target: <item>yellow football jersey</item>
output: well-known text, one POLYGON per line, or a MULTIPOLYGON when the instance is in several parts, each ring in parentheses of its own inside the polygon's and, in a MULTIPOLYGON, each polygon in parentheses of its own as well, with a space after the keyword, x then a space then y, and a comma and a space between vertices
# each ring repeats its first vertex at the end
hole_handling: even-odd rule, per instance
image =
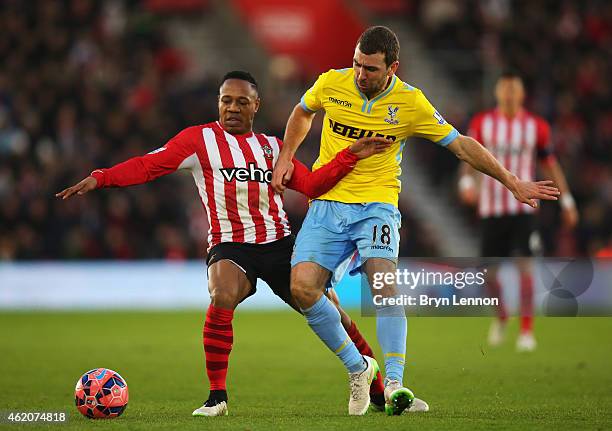
POLYGON ((319 156, 312 169, 315 169, 330 161, 340 151, 359 138, 366 136, 382 136, 394 141, 393 145, 386 151, 363 160, 331 190, 318 198, 348 203, 385 202, 397 206, 401 184, 400 180, 402 152, 406 141, 411 136, 425 138, 443 146, 447 145, 458 136, 458 132, 444 120, 419 89, 403 82, 395 75, 386 90, 370 100, 357 88, 352 67, 346 69, 333 69, 320 75, 316 82, 303 96, 300 103, 303 109, 313 112, 323 109, 325 113, 319 156))

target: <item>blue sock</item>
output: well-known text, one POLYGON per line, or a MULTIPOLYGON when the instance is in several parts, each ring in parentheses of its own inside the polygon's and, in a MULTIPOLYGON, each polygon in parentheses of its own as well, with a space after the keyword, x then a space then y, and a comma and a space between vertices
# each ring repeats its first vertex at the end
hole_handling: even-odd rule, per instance
POLYGON ((307 320, 309 325, 326 346, 340 358, 347 369, 350 373, 359 372, 365 370, 366 364, 363 358, 351 340, 341 323, 340 315, 337 309, 325 295, 321 295, 323 296, 311 307, 302 311, 307 320))
POLYGON ((391 305, 376 308, 377 320, 377 337, 384 355, 386 379, 397 380, 402 383, 404 370, 407 332, 407 321, 404 308, 400 305, 391 305))

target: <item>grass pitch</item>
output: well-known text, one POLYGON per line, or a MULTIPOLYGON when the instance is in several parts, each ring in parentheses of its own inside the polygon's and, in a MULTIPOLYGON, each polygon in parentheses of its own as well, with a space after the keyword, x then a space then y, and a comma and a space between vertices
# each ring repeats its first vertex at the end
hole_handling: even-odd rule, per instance
MULTIPOLYGON (((410 318, 405 382, 417 395, 430 403, 432 411, 426 414, 391 417, 372 412, 364 417, 347 417, 348 382, 342 365, 311 332, 302 317, 292 312, 238 312, 234 324, 235 341, 229 371, 230 417, 192 418, 191 411, 202 404, 208 395, 201 340, 203 312, 181 312, 1 313, 0 318, 0 358, 1 372, 0 411, 69 411, 69 423, 64 425, 0 424, 2 429, 109 429, 150 430, 154 429, 269 430, 329 429, 333 430, 468 429, 612 429, 612 318, 542 318, 536 321, 539 349, 531 354, 519 354, 514 351, 515 330, 510 330, 507 344, 499 349, 489 349, 484 342, 489 320, 482 318, 410 318), (117 371, 129 382, 130 402, 123 416, 115 420, 93 421, 82 417, 74 406, 73 393, 76 380, 83 372, 96 367, 107 367, 117 371)), ((375 335, 375 318, 357 318, 359 326, 380 358, 375 335)))

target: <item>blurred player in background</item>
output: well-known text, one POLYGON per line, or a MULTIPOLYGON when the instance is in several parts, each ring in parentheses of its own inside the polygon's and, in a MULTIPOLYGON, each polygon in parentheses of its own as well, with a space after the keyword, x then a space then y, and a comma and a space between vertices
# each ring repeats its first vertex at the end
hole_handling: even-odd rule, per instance
MULTIPOLYGON (((481 143, 501 162, 504 167, 524 181, 534 181, 537 160, 545 178, 554 181, 561 193, 560 201, 563 226, 572 229, 578 221, 578 214, 565 177, 552 151, 549 125, 544 119, 528 111, 523 107, 525 96, 524 83, 516 72, 510 71, 500 75, 495 88, 496 108, 476 114, 470 123, 468 134, 481 143)), ((532 265, 528 257, 532 256, 540 240, 535 229, 535 216, 536 208, 516 201, 509 190, 504 188, 490 177, 479 175, 469 164, 462 163, 459 185, 460 198, 467 205, 478 205, 478 214, 481 219, 482 231, 481 256, 486 257, 503 257, 516 256, 522 258, 517 261, 520 275, 520 303, 521 325, 516 347, 520 351, 530 351, 536 349, 536 341, 533 332, 533 288, 532 265)), ((489 267, 487 285, 492 296, 499 298, 498 317, 490 327, 488 341, 493 347, 503 342, 508 315, 503 301, 501 287, 497 279, 497 267, 489 267)))
MULTIPOLYGON (((294 242, 281 197, 274 193, 270 185, 273 163, 279 154, 282 143, 278 138, 252 132, 253 121, 260 104, 257 83, 248 72, 234 71, 225 75, 220 86, 218 99, 219 121, 186 128, 160 148, 142 157, 135 157, 108 169, 97 169, 81 182, 55 195, 64 199, 104 187, 123 187, 144 183, 181 169, 191 171, 209 220, 208 281, 211 303, 207 311, 203 334, 207 373, 210 384, 210 395, 204 405, 193 412, 194 417, 228 415, 226 383, 228 363, 233 341, 232 319, 236 306, 255 292, 258 278, 264 280, 281 299, 299 311, 290 293, 290 260, 294 242)), ((295 174, 288 186, 313 198, 326 192, 355 167, 358 160, 387 150, 391 143, 381 138, 362 138, 341 149, 332 160, 313 173, 294 158, 295 174)), ((330 296, 338 305, 346 329, 363 354, 373 356, 372 350, 349 317, 339 306, 336 295, 331 292, 330 296)), ((378 378, 378 384, 372 385, 373 394, 384 404, 382 378, 378 378)))
MULTIPOLYGON (((370 401, 368 386, 378 367, 375 360, 361 355, 342 326, 338 311, 323 293, 327 281, 341 262, 358 249, 371 287, 375 273, 395 273, 399 248, 399 231, 401 216, 397 208, 400 189, 400 163, 406 139, 412 136, 422 137, 449 149, 476 169, 499 180, 519 201, 535 206, 535 199, 555 199, 559 191, 547 182, 534 183, 520 180, 501 165, 485 148, 472 138, 460 135, 434 108, 419 89, 401 81, 395 74, 399 65, 399 42, 395 34, 386 27, 376 26, 366 30, 358 40, 352 62, 354 67, 324 72, 295 107, 288 121, 282 149, 274 170, 272 186, 281 193, 293 175, 293 156, 308 132, 317 111, 324 110, 325 114, 319 157, 313 166, 318 167, 332 159, 335 153, 356 139, 365 136, 381 136, 394 141, 392 149, 362 162, 330 191, 312 202, 298 236, 292 261, 291 290, 311 328, 347 368, 350 384, 349 415, 366 414, 370 401)), ((385 411, 390 415, 399 415, 405 410, 426 411, 430 408, 424 401, 415 399, 411 391, 403 386, 407 325, 403 305, 376 306, 378 339, 384 354, 385 364, 385 411)), ((391 299, 398 293, 395 283, 389 283, 375 293, 391 299)))

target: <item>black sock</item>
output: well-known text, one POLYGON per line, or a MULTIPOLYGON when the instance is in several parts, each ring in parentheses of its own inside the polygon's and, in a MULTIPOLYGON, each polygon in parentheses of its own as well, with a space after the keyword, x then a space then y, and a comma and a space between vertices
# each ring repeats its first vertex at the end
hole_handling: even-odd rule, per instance
POLYGON ((214 403, 212 404, 217 404, 223 401, 227 402, 228 401, 227 392, 226 390, 211 390, 209 396, 208 401, 210 401, 214 403))

